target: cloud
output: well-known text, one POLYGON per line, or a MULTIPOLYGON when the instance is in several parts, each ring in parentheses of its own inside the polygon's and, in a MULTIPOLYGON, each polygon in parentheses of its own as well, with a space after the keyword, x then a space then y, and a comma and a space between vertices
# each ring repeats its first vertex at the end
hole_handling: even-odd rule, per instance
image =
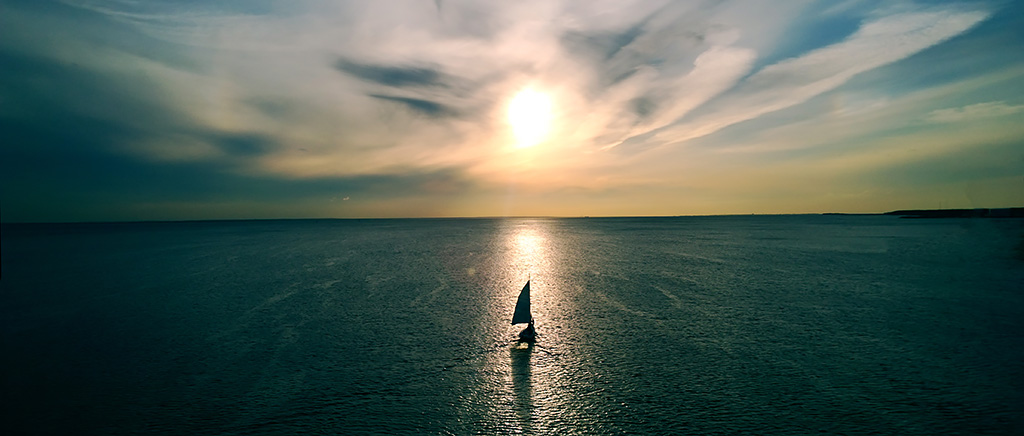
POLYGON ((1005 116, 1017 113, 1024 111, 1024 105, 1009 105, 1004 101, 993 101, 982 103, 972 104, 957 108, 950 108, 934 110, 925 116, 926 120, 933 123, 953 123, 1005 116))
POLYGON ((451 117, 458 116, 458 111, 439 103, 427 100, 414 98, 394 96, 378 94, 369 94, 369 96, 376 99, 398 103, 414 111, 434 118, 451 117))
POLYGON ((727 94, 710 103, 701 116, 695 116, 677 125, 658 132, 654 140, 661 143, 680 142, 710 134, 729 126, 802 103, 813 97, 834 89, 845 83, 856 75, 905 58, 964 32, 988 17, 986 12, 949 10, 942 11, 908 12, 881 17, 865 23, 857 32, 842 42, 818 49, 804 55, 768 66, 746 78, 727 94))
POLYGON ((608 149, 625 141, 643 148, 648 142, 643 140, 648 133, 668 125, 733 86, 748 73, 757 57, 756 51, 736 44, 742 35, 739 29, 742 20, 729 16, 729 4, 710 5, 699 3, 666 3, 631 21, 616 22, 611 29, 600 28, 568 31, 559 38, 566 51, 589 65, 596 76, 587 92, 593 95, 589 103, 597 109, 588 117, 592 119, 594 145, 608 149))
POLYGON ((562 44, 570 52, 580 56, 592 57, 598 62, 608 61, 642 34, 644 29, 642 24, 637 24, 619 32, 605 30, 589 33, 579 30, 568 30, 560 39, 562 44))
POLYGON ((419 67, 403 67, 378 65, 359 63, 341 58, 334 66, 340 71, 347 73, 364 80, 391 87, 426 86, 444 86, 444 74, 435 69, 419 67))

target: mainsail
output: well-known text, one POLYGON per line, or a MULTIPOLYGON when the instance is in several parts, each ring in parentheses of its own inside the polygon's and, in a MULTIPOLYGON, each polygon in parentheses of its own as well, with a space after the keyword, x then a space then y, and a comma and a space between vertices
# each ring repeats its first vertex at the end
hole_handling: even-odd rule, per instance
POLYGON ((514 314, 511 321, 512 324, 529 323, 532 319, 530 308, 530 282, 528 281, 522 290, 518 298, 514 314))

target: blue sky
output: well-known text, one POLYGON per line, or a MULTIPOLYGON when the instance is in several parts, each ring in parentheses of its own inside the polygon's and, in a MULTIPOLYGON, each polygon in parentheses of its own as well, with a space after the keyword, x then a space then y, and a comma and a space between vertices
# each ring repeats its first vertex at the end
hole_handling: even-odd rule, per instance
POLYGON ((0 1, 0 213, 4 222, 331 217, 666 215, 771 213, 872 212, 911 208, 1007 207, 1024 205, 1024 4, 1011 1, 518 1, 162 1, 106 0, 0 1), (537 97, 515 118, 509 105, 523 94, 537 97))

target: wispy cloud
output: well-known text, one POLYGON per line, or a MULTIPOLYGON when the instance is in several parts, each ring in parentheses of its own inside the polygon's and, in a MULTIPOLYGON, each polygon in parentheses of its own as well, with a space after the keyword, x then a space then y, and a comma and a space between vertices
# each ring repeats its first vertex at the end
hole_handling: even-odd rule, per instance
POLYGON ((436 69, 421 67, 413 67, 389 66, 360 63, 344 59, 340 59, 335 65, 338 70, 352 75, 361 79, 392 87, 423 86, 444 86, 443 74, 436 69))
POLYGON ((950 108, 934 110, 925 116, 925 120, 936 123, 952 123, 976 120, 1004 116, 1024 112, 1024 105, 1010 105, 1003 101, 988 102, 972 104, 957 108, 950 108))
POLYGON ((396 102, 416 112, 432 117, 449 117, 458 115, 457 111, 442 104, 428 100, 379 94, 369 94, 371 97, 382 100, 396 102))
POLYGON ((878 18, 865 23, 860 30, 843 42, 813 51, 805 55, 768 66, 746 79, 727 95, 712 103, 707 113, 658 133, 655 140, 663 142, 679 142, 713 133, 728 126, 802 103, 811 98, 839 87, 856 75, 905 58, 966 31, 987 17, 986 12, 950 10, 943 11, 906 12, 878 18))

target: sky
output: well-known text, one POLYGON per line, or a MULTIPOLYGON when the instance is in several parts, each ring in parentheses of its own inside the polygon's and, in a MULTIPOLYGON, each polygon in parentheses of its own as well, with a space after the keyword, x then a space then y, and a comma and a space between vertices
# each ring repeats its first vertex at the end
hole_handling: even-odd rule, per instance
POLYGON ((212 219, 502 216, 616 216, 876 212, 906 209, 1024 207, 1024 2, 1004 0, 957 1, 847 0, 641 1, 261 0, 0 0, 0 219, 5 222, 51 222, 212 219))

